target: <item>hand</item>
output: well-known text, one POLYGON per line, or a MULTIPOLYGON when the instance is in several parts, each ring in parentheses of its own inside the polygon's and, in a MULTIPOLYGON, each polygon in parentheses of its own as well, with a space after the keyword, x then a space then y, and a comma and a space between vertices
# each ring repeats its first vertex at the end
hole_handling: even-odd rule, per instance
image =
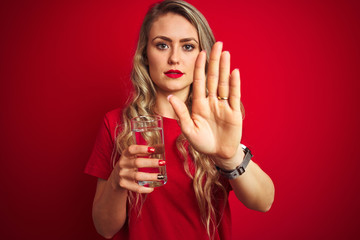
POLYGON ((205 73, 206 55, 204 51, 200 52, 195 64, 193 87, 193 100, 191 117, 186 106, 180 99, 175 96, 171 96, 169 100, 173 108, 179 119, 182 131, 192 146, 199 152, 215 156, 216 164, 220 166, 229 166, 231 159, 237 152, 241 140, 242 132, 242 118, 240 97, 240 74, 238 69, 233 70, 230 75, 230 55, 227 51, 222 52, 222 43, 217 41, 212 48, 208 67, 207 82, 205 73), (218 99, 218 96, 224 98, 229 98, 226 100, 218 99), (206 84, 208 91, 208 96, 206 96, 206 84))
POLYGON ((150 193, 155 189, 148 187, 140 186, 136 181, 158 181, 158 173, 151 173, 139 172, 137 168, 157 168, 161 165, 165 164, 164 160, 155 159, 151 158, 144 158, 147 156, 154 153, 155 149, 147 146, 141 145, 132 145, 123 151, 119 160, 116 164, 112 173, 110 177, 115 188, 120 188, 129 190, 134 192, 141 193, 150 193))

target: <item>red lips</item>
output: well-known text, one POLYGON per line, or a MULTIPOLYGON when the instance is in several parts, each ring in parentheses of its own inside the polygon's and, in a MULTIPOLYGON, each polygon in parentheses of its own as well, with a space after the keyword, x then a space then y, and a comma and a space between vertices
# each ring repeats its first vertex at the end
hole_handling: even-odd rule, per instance
POLYGON ((179 77, 183 76, 184 73, 180 72, 182 71, 176 70, 170 69, 172 70, 170 70, 166 72, 165 73, 166 76, 172 78, 181 78, 179 77))

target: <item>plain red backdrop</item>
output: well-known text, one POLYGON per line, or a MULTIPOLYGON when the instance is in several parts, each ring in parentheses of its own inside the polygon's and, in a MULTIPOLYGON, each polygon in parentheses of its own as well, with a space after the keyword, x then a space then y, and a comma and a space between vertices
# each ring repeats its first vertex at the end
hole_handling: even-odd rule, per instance
MULTIPOLYGON (((233 215, 234 239, 359 239, 358 220, 360 214, 359 173, 359 102, 360 8, 356 1, 194 1, 190 1, 207 17, 217 39, 223 42, 232 55, 232 67, 240 67, 242 80, 242 99, 246 109, 243 142, 250 147, 255 155, 254 159, 272 178, 276 187, 275 202, 270 212, 264 214, 249 210, 237 203, 232 194, 230 199, 233 215)), ((82 173, 92 148, 98 128, 105 112, 122 105, 128 95, 131 63, 141 22, 151 1, 14 1, 0 2, 0 40, 1 168, 0 181, 1 187, 0 208, 1 212, 0 239, 101 239, 94 230, 91 218, 91 208, 96 179, 82 173)))

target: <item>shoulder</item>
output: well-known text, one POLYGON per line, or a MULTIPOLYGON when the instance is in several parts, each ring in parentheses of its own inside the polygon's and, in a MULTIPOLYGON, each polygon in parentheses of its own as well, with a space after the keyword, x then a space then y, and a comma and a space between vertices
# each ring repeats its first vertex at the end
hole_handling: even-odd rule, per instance
POLYGON ((110 111, 105 114, 105 117, 108 121, 115 122, 119 123, 121 121, 122 109, 123 108, 117 108, 115 109, 114 109, 110 111))
POLYGON ((106 113, 104 119, 105 124, 111 127, 112 127, 116 126, 121 125, 122 119, 122 108, 116 108, 106 113))
POLYGON ((111 139, 115 139, 116 133, 117 132, 121 130, 122 126, 122 108, 116 108, 106 113, 103 120, 103 126, 111 136, 111 139))

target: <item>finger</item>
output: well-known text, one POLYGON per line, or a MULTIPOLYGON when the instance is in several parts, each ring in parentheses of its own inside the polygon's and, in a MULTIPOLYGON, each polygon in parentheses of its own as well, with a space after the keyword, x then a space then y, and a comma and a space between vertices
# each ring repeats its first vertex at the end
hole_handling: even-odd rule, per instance
POLYGON ((120 180, 119 178, 119 183, 118 183, 120 187, 134 192, 143 193, 149 193, 153 191, 155 189, 141 186, 136 182, 135 177, 136 179, 136 174, 137 172, 133 169, 127 169, 129 170, 120 171, 119 174, 120 180))
POLYGON ((139 155, 146 156, 144 155, 154 154, 156 151, 156 147, 152 146, 142 145, 132 145, 128 147, 123 153, 126 157, 134 157, 134 155, 139 155))
POLYGON ((136 158, 134 162, 133 168, 157 168, 161 166, 165 166, 166 165, 166 161, 161 159, 145 158, 136 158))
POLYGON ((123 188, 129 190, 133 192, 142 193, 146 193, 144 194, 150 193, 154 191, 154 188, 146 187, 140 185, 134 181, 127 180, 123 180, 120 185, 123 188))
POLYGON ((207 86, 209 93, 209 97, 216 97, 217 95, 217 91, 219 75, 219 66, 220 58, 222 50, 223 43, 221 42, 216 42, 213 46, 210 55, 208 68, 207 77, 207 86))
POLYGON ((194 127, 194 125, 193 121, 190 116, 189 112, 185 104, 185 103, 175 96, 171 95, 169 95, 168 99, 174 110, 176 114, 179 119, 182 132, 186 135, 188 135, 194 127))
POLYGON ((159 173, 151 173, 143 172, 139 171, 138 173, 137 171, 134 177, 134 180, 138 182, 147 181, 161 181, 161 179, 159 179, 159 173))
POLYGON ((226 51, 223 51, 220 58, 220 65, 219 69, 220 71, 219 75, 218 92, 218 96, 223 97, 228 97, 229 95, 229 88, 230 68, 230 53, 226 51))
POLYGON ((138 193, 142 194, 146 194, 150 193, 154 191, 154 188, 139 186, 141 185, 136 184, 137 186, 135 187, 135 191, 138 193))
POLYGON ((240 111, 241 99, 241 85, 240 74, 239 69, 234 69, 231 74, 230 79, 229 101, 230 106, 233 110, 238 111, 240 111))
POLYGON ((193 84, 193 99, 201 98, 205 98, 206 94, 205 84, 206 80, 205 72, 206 60, 206 52, 202 50, 199 54, 197 59, 195 63, 194 75, 193 84))

